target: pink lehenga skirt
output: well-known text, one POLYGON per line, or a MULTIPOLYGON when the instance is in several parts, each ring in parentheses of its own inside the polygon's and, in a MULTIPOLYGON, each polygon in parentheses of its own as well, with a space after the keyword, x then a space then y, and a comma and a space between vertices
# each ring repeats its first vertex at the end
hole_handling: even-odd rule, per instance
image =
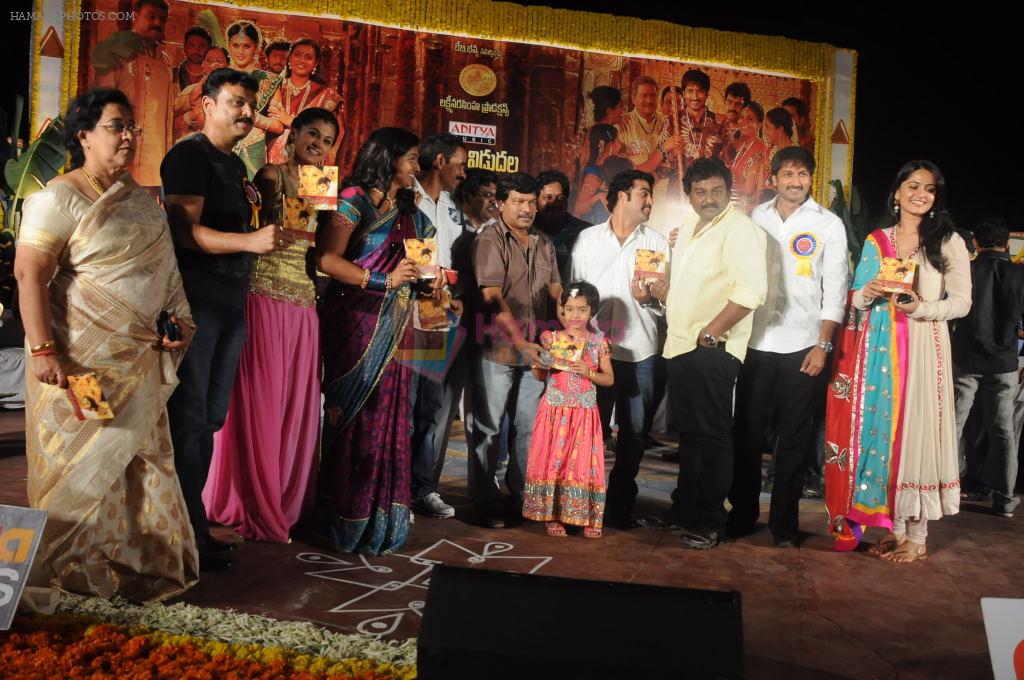
POLYGON ((251 293, 246 300, 246 342, 241 356, 225 425, 215 437, 213 458, 203 497, 209 520, 233 527, 247 539, 285 542, 312 497, 317 459, 321 405, 320 388, 319 323, 315 309, 251 293))

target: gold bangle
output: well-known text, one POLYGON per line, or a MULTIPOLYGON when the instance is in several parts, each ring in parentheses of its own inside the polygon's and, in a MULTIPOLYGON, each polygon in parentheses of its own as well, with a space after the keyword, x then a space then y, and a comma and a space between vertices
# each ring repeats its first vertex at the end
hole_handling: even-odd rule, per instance
POLYGON ((368 286, 370 279, 371 275, 371 271, 368 269, 364 269, 363 277, 361 285, 361 289, 365 290, 368 286))
POLYGON ((49 340, 37 345, 30 348, 30 353, 40 352, 44 350, 54 348, 56 342, 52 340, 49 340))
POLYGON ((393 281, 391 272, 386 275, 385 286, 385 291, 390 291, 393 287, 392 285, 393 281))

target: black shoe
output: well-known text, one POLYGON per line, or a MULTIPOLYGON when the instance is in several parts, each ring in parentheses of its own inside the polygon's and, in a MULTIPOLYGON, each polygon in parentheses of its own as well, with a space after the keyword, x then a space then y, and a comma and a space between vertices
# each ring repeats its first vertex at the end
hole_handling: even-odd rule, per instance
POLYGON ((679 462, 679 452, 678 447, 664 452, 661 455, 661 459, 666 462, 677 463, 679 462))
POLYGON ((753 534, 755 533, 757 527, 756 522, 753 524, 742 524, 729 522, 727 526, 727 530, 726 535, 730 538, 738 538, 753 534))
POLYGON ((231 568, 233 563, 230 559, 221 557, 210 551, 204 551, 199 553, 199 566, 201 571, 214 572, 224 571, 231 568))
POLYGON ((725 542, 724 538, 716 531, 712 530, 707 532, 696 531, 684 529, 680 536, 680 540, 683 545, 690 548, 702 550, 709 550, 725 542))
POLYGON ((237 545, 233 542, 221 541, 213 538, 211 535, 207 535, 205 543, 206 547, 211 551, 218 552, 233 552, 237 545))
POLYGON ((819 500, 824 498, 824 488, 816 486, 807 486, 802 490, 801 497, 803 499, 808 499, 819 500))
POLYGON ((639 526, 651 529, 667 531, 678 530, 682 527, 673 519, 666 515, 649 515, 641 518, 636 522, 639 526))
POLYGON ((658 448, 665 447, 670 445, 665 444, 651 436, 652 435, 646 434, 643 439, 643 443, 646 448, 658 448))
POLYGON ((629 530, 644 526, 639 520, 634 519, 627 514, 623 515, 606 515, 604 522, 605 526, 621 530, 629 530))
POLYGON ((502 529, 506 527, 506 520, 504 514, 499 513, 492 511, 483 511, 478 514, 478 521, 481 527, 492 529, 502 529))
POLYGON ((786 549, 797 548, 798 546, 796 539, 790 538, 784 538, 776 537, 773 541, 773 547, 782 549, 786 549))

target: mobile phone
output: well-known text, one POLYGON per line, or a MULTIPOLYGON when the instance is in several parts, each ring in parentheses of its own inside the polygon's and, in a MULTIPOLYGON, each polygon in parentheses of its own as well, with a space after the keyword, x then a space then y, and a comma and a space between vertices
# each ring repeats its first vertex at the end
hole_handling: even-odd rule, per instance
POLYGON ((913 296, 907 293, 899 293, 896 298, 896 302, 899 304, 907 304, 913 301, 913 296))
POLYGON ((165 335, 171 342, 181 341, 182 337, 180 326, 176 323, 172 321, 169 312, 165 310, 161 312, 157 321, 156 328, 158 334, 162 339, 165 335))

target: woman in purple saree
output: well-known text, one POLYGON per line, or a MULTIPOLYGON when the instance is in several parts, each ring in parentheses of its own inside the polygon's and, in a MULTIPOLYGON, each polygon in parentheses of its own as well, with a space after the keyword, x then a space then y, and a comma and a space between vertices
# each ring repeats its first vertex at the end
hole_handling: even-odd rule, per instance
POLYGON ((333 277, 319 308, 324 365, 323 388, 325 399, 320 482, 321 507, 328 515, 328 534, 337 548, 350 552, 386 554, 399 548, 408 536, 411 439, 409 396, 410 368, 398 355, 400 348, 412 346, 412 319, 418 268, 405 257, 403 239, 433 237, 434 229, 416 208, 411 180, 418 171, 418 137, 399 128, 383 128, 374 132, 359 151, 353 171, 340 194, 337 211, 317 236, 317 268, 333 277))

